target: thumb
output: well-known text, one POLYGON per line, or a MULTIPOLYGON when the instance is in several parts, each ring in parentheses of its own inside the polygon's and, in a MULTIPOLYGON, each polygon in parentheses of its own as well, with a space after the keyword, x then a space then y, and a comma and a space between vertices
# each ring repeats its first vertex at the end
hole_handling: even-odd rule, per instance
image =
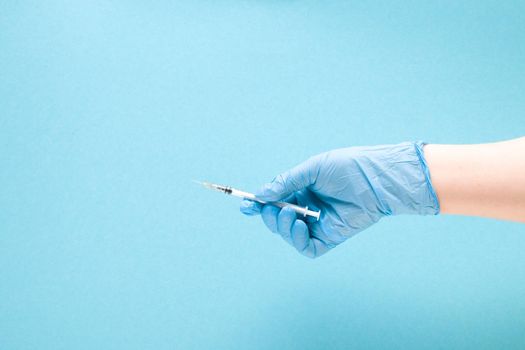
POLYGON ((294 192, 299 191, 315 183, 317 176, 317 162, 312 158, 277 176, 271 182, 263 185, 255 195, 262 200, 267 201, 277 201, 288 196, 294 192))

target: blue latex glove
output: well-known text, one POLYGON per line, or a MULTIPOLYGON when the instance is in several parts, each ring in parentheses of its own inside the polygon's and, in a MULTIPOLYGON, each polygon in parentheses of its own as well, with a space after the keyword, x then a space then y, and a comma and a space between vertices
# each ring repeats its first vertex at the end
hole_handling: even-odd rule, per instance
POLYGON ((310 218, 298 217, 294 211, 286 207, 282 209, 268 204, 264 205, 245 199, 241 204, 241 212, 247 215, 261 214, 265 224, 273 232, 278 233, 301 253, 312 258, 318 257, 376 222, 386 215, 413 214, 426 215, 439 213, 439 203, 431 183, 429 172, 422 149, 423 142, 406 142, 401 144, 366 147, 354 147, 334 150, 312 157, 301 164, 278 176, 270 183, 265 185, 256 195, 264 201, 275 201, 280 200, 308 207, 313 210, 321 210, 320 221, 310 218))

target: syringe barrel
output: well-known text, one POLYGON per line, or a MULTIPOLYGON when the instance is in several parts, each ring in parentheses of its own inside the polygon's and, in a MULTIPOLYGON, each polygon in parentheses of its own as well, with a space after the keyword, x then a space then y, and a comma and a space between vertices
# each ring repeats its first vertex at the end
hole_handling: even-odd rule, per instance
POLYGON ((308 207, 302 207, 295 204, 284 202, 277 201, 275 202, 268 202, 258 199, 254 194, 247 192, 242 191, 232 188, 230 194, 234 196, 243 198, 251 200, 258 202, 262 204, 268 204, 276 206, 280 208, 291 207, 296 213, 305 217, 309 216, 313 217, 317 219, 317 222, 320 218, 320 211, 313 211, 308 209, 308 207))
POLYGON ((293 209, 296 213, 304 217, 309 216, 316 218, 317 221, 319 221, 321 211, 314 211, 310 210, 307 206, 305 207, 300 206, 293 204, 285 202, 267 202, 267 205, 268 204, 276 206, 280 208, 289 207, 293 209))

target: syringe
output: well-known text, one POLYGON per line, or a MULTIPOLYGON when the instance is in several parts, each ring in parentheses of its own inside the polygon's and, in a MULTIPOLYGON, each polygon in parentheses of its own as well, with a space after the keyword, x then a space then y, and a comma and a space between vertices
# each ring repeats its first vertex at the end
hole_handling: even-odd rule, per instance
POLYGON ((309 210, 307 206, 303 207, 293 204, 285 202, 277 201, 273 202, 268 202, 258 199, 254 194, 236 189, 229 186, 227 186, 193 180, 195 182, 200 184, 209 189, 215 190, 226 194, 254 201, 263 204, 269 204, 280 208, 289 207, 293 209, 297 213, 304 216, 304 217, 309 216, 313 217, 319 220, 321 211, 315 211, 309 210))

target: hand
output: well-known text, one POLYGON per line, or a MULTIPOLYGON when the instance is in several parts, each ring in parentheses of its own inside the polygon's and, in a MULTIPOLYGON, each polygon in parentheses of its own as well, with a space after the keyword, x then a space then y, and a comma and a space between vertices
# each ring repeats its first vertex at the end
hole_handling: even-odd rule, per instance
POLYGON ((439 203, 431 183, 425 159, 422 151, 423 143, 406 142, 396 145, 365 147, 354 147, 334 150, 313 157, 275 178, 271 183, 267 184, 256 194, 259 199, 269 202, 281 200, 321 211, 320 220, 300 217, 290 208, 281 209, 270 204, 262 205, 256 202, 245 200, 241 203, 241 212, 247 215, 261 214, 263 221, 272 232, 280 234, 282 238, 306 256, 313 258, 318 257, 379 220, 384 216, 403 214, 418 214, 423 215, 439 213, 439 203))

